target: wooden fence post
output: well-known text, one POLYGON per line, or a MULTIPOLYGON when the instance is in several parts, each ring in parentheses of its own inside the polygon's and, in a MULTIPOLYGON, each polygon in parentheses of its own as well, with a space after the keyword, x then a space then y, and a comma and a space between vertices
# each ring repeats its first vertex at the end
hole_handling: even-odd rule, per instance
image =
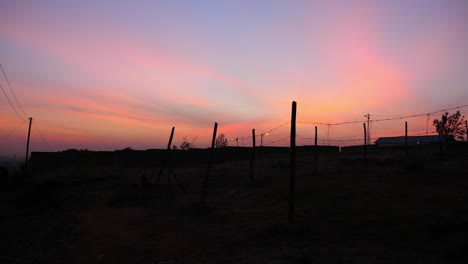
POLYGON ((159 186, 160 178, 165 168, 167 168, 168 174, 168 188, 171 193, 172 191, 170 175, 172 175, 173 176, 175 181, 181 190, 186 194, 186 190, 176 176, 172 166, 171 153, 171 146, 174 134, 175 128, 176 127, 172 127, 171 134, 168 143, 166 151, 166 156, 161 165, 161 166, 157 179, 156 185, 159 186))
POLYGON ((213 153, 215 145, 216 136, 218 123, 216 122, 215 121, 214 127, 212 141, 211 147, 209 153, 209 157, 206 175, 204 180, 202 193, 201 196, 201 204, 205 204, 205 198, 207 186, 208 178, 210 173, 212 162, 213 153))
POLYGON ((173 127, 171 131, 171 133, 170 138, 168 143, 168 147, 166 151, 168 153, 166 154, 167 164, 166 164, 168 171, 167 176, 169 195, 172 199, 174 194, 171 183, 171 176, 170 151, 170 146, 172 142, 173 137, 175 128, 173 127))
POLYGON ((405 121, 405 158, 409 157, 408 156, 408 128, 407 121, 405 121))
MULTIPOLYGON (((163 159, 163 164, 161 164, 161 166, 157 179, 156 183, 159 187, 160 178, 165 168, 166 167, 171 168, 169 167, 170 157, 170 147, 172 143, 173 138, 175 129, 175 127, 172 127, 172 128, 166 151, 166 156, 164 161, 163 159)), ((170 179, 168 179, 168 183, 170 183, 170 179)))
POLYGON ((318 153, 317 146, 318 148, 317 143, 317 126, 315 126, 315 130, 314 147, 314 168, 313 175, 316 176, 317 168, 317 151, 318 153))
POLYGON ((252 129, 252 144, 253 142, 252 154, 250 162, 250 183, 252 184, 254 180, 254 165, 256 150, 256 144, 255 129, 252 129))
POLYGON ((290 223, 294 221, 294 212, 295 192, 295 185, 296 163, 296 153, 295 149, 296 145, 296 111, 297 105, 295 101, 293 101, 292 104, 291 126, 290 143, 290 166, 289 189, 289 210, 288 219, 290 223))
POLYGON ((367 124, 363 123, 364 133, 364 159, 367 164, 367 136, 366 125, 367 124))
POLYGON ((468 120, 465 120, 465 126, 467 139, 466 140, 468 143, 468 120))
POLYGON ((27 141, 26 151, 25 162, 25 167, 28 167, 29 155, 29 151, 30 139, 31 131, 32 117, 30 117, 29 120, 29 125, 27 141))

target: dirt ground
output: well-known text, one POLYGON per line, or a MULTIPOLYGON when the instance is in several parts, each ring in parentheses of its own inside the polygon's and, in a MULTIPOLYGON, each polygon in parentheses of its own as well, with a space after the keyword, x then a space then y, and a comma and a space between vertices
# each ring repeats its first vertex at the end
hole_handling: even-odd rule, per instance
POLYGON ((294 222, 288 223, 288 198, 289 164, 288 157, 263 157, 255 162, 254 183, 249 182, 249 161, 214 164, 207 184, 206 204, 200 204, 200 195, 207 168, 206 164, 179 167, 175 165, 174 172, 184 188, 185 193, 165 171, 158 187, 155 183, 159 168, 92 167, 81 164, 74 167, 3 183, 0 192, 0 263, 172 263, 456 263, 468 263, 468 209, 468 148, 459 148, 442 155, 436 151, 412 151, 406 160, 400 149, 369 153, 367 164, 360 153, 319 153, 317 174, 313 175, 313 153, 301 153, 297 158, 297 166, 294 222))

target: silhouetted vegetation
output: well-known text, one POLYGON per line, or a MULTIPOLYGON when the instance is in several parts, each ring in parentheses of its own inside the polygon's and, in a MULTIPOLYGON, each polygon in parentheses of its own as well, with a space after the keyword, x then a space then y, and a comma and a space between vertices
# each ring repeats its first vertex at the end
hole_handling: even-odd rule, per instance
POLYGON ((134 150, 130 147, 127 147, 121 150, 119 151, 129 152, 134 150))
POLYGON ((437 118, 433 120, 433 124, 436 128, 438 134, 443 136, 450 135, 454 136, 457 140, 463 140, 466 132, 465 128, 463 126, 464 120, 464 116, 461 116, 460 110, 450 116, 448 112, 446 112, 442 115, 440 120, 437 118))
POLYGON ((215 141, 215 147, 218 148, 223 148, 228 146, 228 141, 226 137, 225 138, 225 134, 221 134, 219 135, 218 135, 215 141))
POLYGON ((184 137, 182 142, 179 147, 182 150, 187 150, 196 148, 195 143, 195 142, 197 138, 198 137, 196 137, 192 139, 194 140, 190 141, 186 138, 188 137, 184 137))

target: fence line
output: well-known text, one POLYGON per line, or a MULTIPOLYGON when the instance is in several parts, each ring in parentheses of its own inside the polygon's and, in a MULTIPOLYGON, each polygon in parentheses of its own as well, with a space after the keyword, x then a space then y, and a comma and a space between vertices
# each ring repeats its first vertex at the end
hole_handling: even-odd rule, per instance
MULTIPOLYGON (((447 112, 453 110, 462 109, 468 106, 467 104, 449 108, 443 109, 436 111, 410 115, 405 115, 390 117, 373 119, 369 119, 370 125, 370 131, 371 141, 379 138, 373 136, 375 135, 384 135, 389 136, 393 134, 393 136, 400 136, 404 135, 404 130, 395 131, 394 129, 386 129, 392 132, 375 132, 374 124, 381 127, 381 124, 389 121, 404 120, 412 118, 423 117, 428 118, 426 121, 426 129, 414 131, 409 136, 437 134, 438 133, 434 130, 429 131, 428 125, 430 116, 435 114, 447 112)), ((335 123, 329 122, 301 121, 296 121, 297 124, 308 125, 321 125, 327 127, 327 139, 320 138, 323 144, 324 140, 328 144, 331 142, 356 142, 361 140, 359 135, 354 136, 333 137, 329 137, 330 131, 330 127, 337 126, 357 124, 360 124, 368 120, 352 120, 354 121, 334 122, 335 123), (348 139, 343 139, 345 137, 348 139)), ((284 122, 279 125, 257 135, 256 136, 268 133, 272 137, 272 132, 290 124, 290 122, 284 122)), ((268 146, 285 141, 288 137, 284 137, 282 138, 273 140, 262 145, 268 146)), ((236 138, 251 139, 253 136, 241 136, 236 138)), ((307 140, 311 138, 297 135, 299 138, 307 140)), ((462 113, 463 116, 466 113, 462 113)), ((274 133, 276 135, 282 135, 274 133)), ((286 132, 281 134, 287 134, 286 132)))
MULTIPOLYGON (((313 132, 313 126, 310 131, 306 128, 310 125, 318 125, 323 127, 319 129, 321 137, 318 139, 321 144, 339 144, 343 146, 355 144, 361 140, 360 134, 357 134, 358 128, 352 129, 355 135, 341 135, 342 132, 335 136, 329 136, 335 134, 331 128, 347 125, 359 125, 368 120, 355 120, 339 122, 321 122, 296 120, 298 127, 298 132, 296 136, 303 141, 312 140, 313 132)), ((425 129, 414 128, 413 130, 408 132, 409 136, 437 134, 435 130, 429 130, 429 123, 430 117, 436 117, 433 115, 445 112, 467 108, 468 104, 458 106, 425 113, 385 117, 383 118, 369 119, 370 125, 370 136, 372 141, 377 139, 376 135, 389 136, 400 136, 404 135, 404 129, 397 129, 383 125, 388 122, 416 118, 424 118, 426 124, 425 129)), ((284 130, 291 122, 277 122, 280 124, 260 133, 255 134, 255 136, 267 135, 264 139, 264 146, 283 145, 290 136, 279 137, 283 135, 288 135, 287 131, 276 133, 284 130)), ((235 136, 232 138, 237 138, 237 143, 241 146, 248 146, 253 136, 254 135, 245 135, 243 136, 235 136)), ((52 148, 41 131, 36 126, 35 128, 44 146, 50 151, 52 148)), ((5 139, 10 136, 15 131, 25 123, 23 122, 7 133, 1 136, 5 139)), ((462 111, 462 115, 468 114, 468 112, 462 111)), ((209 143, 204 145, 209 148, 209 143)), ((381 117, 382 115, 376 115, 373 116, 381 117)))

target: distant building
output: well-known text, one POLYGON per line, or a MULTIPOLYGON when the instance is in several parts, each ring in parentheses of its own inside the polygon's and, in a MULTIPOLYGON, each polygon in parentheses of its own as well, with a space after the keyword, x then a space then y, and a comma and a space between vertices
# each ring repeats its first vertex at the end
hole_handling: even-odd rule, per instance
MULTIPOLYGON (((439 141, 439 135, 428 135, 426 136, 409 136, 407 137, 407 141, 409 145, 428 144, 438 143, 439 141)), ((375 141, 375 145, 380 146, 389 146, 404 145, 405 143, 405 136, 401 136, 397 137, 382 137, 378 139, 375 141)), ((445 136, 441 136, 440 139, 443 143, 450 142, 456 142, 455 138, 451 135, 447 135, 445 136)))

